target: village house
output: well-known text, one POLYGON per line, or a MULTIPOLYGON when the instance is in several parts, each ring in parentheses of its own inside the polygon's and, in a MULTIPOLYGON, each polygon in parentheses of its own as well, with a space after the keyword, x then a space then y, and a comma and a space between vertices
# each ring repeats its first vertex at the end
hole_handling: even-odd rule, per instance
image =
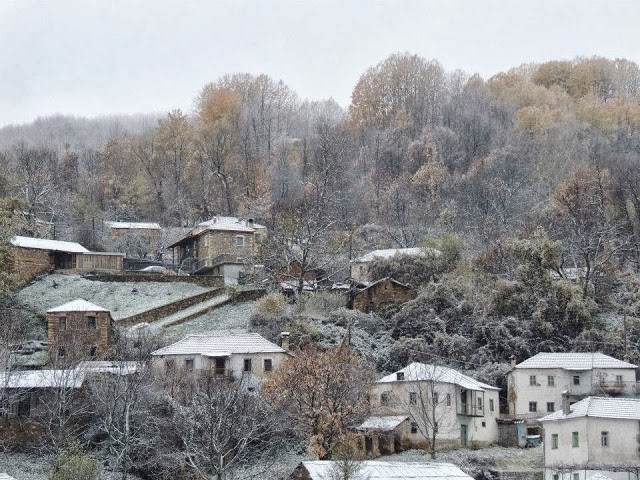
POLYGON ((49 357, 52 364, 64 363, 87 359, 94 359, 103 357, 113 342, 114 336, 114 323, 109 310, 81 299, 77 299, 47 311, 48 340, 49 344, 49 357))
POLYGON ((210 220, 200 223, 183 238, 168 247, 173 250, 173 263, 180 265, 181 270, 194 274, 222 275, 226 284, 236 284, 253 268, 253 259, 259 252, 259 248, 266 234, 266 227, 257 224, 251 219, 244 220, 234 217, 224 217, 216 216, 210 220))
POLYGON ((399 255, 412 256, 440 255, 440 252, 431 248, 424 248, 417 247, 413 248, 400 248, 376 250, 370 252, 351 261, 351 271, 350 275, 354 283, 358 284, 367 285, 371 280, 369 273, 369 267, 372 262, 379 260, 387 260, 399 255))
MULTIPOLYGON (((354 470, 349 474, 348 478, 372 480, 471 480, 472 478, 453 464, 445 463, 370 461, 354 462, 348 467, 354 470)), ((339 461, 317 460, 315 461, 304 461, 296 468, 291 476, 291 480, 326 480, 346 478, 343 464, 339 461)))
POLYGON ((156 255, 160 250, 162 231, 159 223, 141 222, 127 222, 105 221, 104 226, 109 230, 112 241, 117 242, 121 245, 128 239, 137 241, 149 247, 149 254, 156 255))
POLYGON ((391 304, 404 303, 415 298, 418 293, 410 285, 406 285, 388 277, 370 284, 360 289, 356 288, 352 292, 349 303, 351 308, 368 313, 372 312, 391 304))
POLYGON ((287 350, 267 340, 256 333, 209 333, 189 335, 177 342, 152 352, 152 365, 157 371, 167 374, 174 372, 205 371, 212 373, 222 378, 246 379, 249 387, 254 387, 260 384, 263 378, 281 366, 290 355, 287 350))
MULTIPOLYGON (((499 414, 499 388, 485 384, 448 367, 418 363, 413 363, 406 367, 377 381, 371 389, 370 398, 372 413, 376 416, 408 416, 410 420, 409 431, 403 431, 402 422, 396 424, 400 427, 387 432, 387 437, 392 434, 396 446, 416 448, 428 448, 433 427, 437 429, 436 449, 454 446, 481 446, 496 443, 498 439, 498 429, 496 420, 499 414)), ((379 446, 368 445, 367 451, 381 450, 379 446)))
POLYGON ((606 395, 610 396, 631 395, 636 394, 636 365, 599 353, 545 353, 537 353, 536 355, 518 364, 512 358, 512 370, 507 374, 509 417, 531 421, 558 410, 562 401, 562 392, 567 391, 570 404, 590 395, 606 395))
POLYGON ((19 236, 14 236, 11 240, 14 250, 14 270, 23 284, 38 275, 59 270, 90 271, 96 270, 109 271, 119 271, 123 269, 123 262, 124 254, 120 253, 98 252, 91 252, 79 243, 19 236))
POLYGON ((640 471, 640 457, 638 453, 640 438, 640 399, 628 398, 594 397, 590 396, 570 406, 567 396, 561 409, 540 419, 544 430, 544 480, 588 480, 593 477, 605 476, 613 480, 622 480, 637 479, 640 471))

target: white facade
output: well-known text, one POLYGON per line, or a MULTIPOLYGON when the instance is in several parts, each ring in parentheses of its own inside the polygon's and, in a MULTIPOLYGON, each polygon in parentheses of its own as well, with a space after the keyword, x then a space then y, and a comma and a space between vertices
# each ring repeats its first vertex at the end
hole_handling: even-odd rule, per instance
POLYGON ((539 418, 560 409, 562 404, 562 392, 568 392, 571 403, 590 395, 631 395, 635 393, 636 385, 636 366, 598 353, 576 353, 554 354, 541 353, 516 366, 508 373, 508 395, 509 413, 518 418, 530 419, 539 418))
POLYGON ((449 445, 460 446, 475 446, 492 444, 498 442, 498 426, 496 420, 499 415, 499 389, 479 382, 454 370, 443 367, 414 363, 401 370, 376 382, 371 390, 370 399, 373 412, 379 415, 408 415, 414 424, 412 431, 416 444, 424 443, 425 436, 430 437, 431 426, 437 421, 438 428, 436 447, 449 445))
POLYGON ((607 466, 617 469, 625 465, 632 466, 640 471, 640 399, 624 398, 607 398, 589 397, 571 406, 570 414, 565 414, 562 410, 541 419, 544 429, 544 460, 545 480, 587 480, 599 473, 613 480, 637 480, 637 475, 626 471, 615 471, 607 470, 607 466))

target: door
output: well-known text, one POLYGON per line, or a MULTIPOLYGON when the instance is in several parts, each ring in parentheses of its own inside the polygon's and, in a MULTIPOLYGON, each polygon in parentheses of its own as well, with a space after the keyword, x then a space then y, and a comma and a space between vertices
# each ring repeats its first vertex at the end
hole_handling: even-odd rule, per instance
POLYGON ((468 445, 468 425, 462 424, 461 427, 461 437, 460 435, 461 445, 463 447, 468 445))
POLYGON ((215 371, 216 375, 224 375, 225 373, 225 367, 226 359, 223 357, 215 357, 215 371))
POLYGON ((373 440, 371 435, 366 435, 365 438, 365 452, 367 456, 371 456, 373 452, 373 440))

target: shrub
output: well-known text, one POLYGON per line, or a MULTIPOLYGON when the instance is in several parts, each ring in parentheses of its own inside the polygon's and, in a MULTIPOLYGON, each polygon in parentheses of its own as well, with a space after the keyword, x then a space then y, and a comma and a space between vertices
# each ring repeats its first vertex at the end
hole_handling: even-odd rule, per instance
POLYGON ((286 300, 284 296, 280 293, 275 292, 267 295, 259 299, 256 307, 256 311, 262 314, 266 314, 277 315, 284 313, 286 306, 286 300))
POLYGON ((50 480, 93 480, 98 478, 99 464, 97 460, 87 456, 78 444, 74 444, 69 447, 58 454, 54 459, 52 471, 49 477, 50 480))

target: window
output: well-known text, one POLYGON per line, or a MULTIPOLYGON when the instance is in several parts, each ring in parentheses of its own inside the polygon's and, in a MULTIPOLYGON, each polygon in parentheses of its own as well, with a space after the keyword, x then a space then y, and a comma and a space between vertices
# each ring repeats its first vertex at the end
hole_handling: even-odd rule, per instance
POLYGON ((58 320, 58 330, 66 330, 66 322, 67 318, 65 317, 59 317, 58 320))
POLYGON ((529 412, 537 412, 537 402, 529 402, 529 412))
POLYGON ((530 386, 536 386, 537 384, 537 382, 536 375, 530 375, 529 380, 530 382, 530 386))
POLYGON ((380 404, 383 405, 388 405, 389 403, 389 394, 386 392, 380 394, 380 404))
POLYGON ((579 432, 572 432, 572 447, 574 448, 578 448, 579 446, 579 432))
POLYGON ((90 349, 90 357, 95 357, 97 353, 97 348, 96 346, 92 346, 90 349))
POLYGON ((166 359, 165 362, 165 370, 169 372, 174 370, 175 365, 174 360, 172 359, 166 359))
POLYGON ((434 433, 438 433, 438 422, 434 422, 433 429, 434 433))
POLYGON ((414 434, 418 433, 418 424, 415 422, 411 422, 411 433, 414 434))
POLYGON ((555 406, 554 402, 547 402, 547 412, 554 412, 555 410, 555 406))
POLYGON ((244 363, 243 370, 245 372, 251 372, 252 370, 252 360, 250 359, 244 359, 244 363))
POLYGON ((552 434, 551 439, 551 448, 554 449, 558 449, 558 434, 552 434))
POLYGON ((552 476, 552 480, 559 480, 559 474, 553 474, 552 476))
POLYGON ((62 346, 58 348, 58 356, 59 358, 63 358, 65 355, 66 351, 64 346, 62 346))
POLYGON ((95 330, 96 328, 96 317, 94 316, 88 316, 87 319, 87 328, 95 330))
POLYGON ((573 385, 580 385, 580 376, 578 375, 574 375, 573 378, 573 385))
POLYGON ((609 445, 609 432, 607 431, 602 431, 601 434, 601 446, 606 447, 610 446, 609 445))
POLYGON ((446 398, 446 406, 451 406, 451 394, 447 393, 446 398))
POLYGON ((575 474, 574 472, 572 476, 573 480, 580 480, 580 474, 576 472, 575 474))
POLYGON ((482 410, 482 399, 480 396, 478 399, 477 397, 477 402, 478 410, 482 410))
POLYGON ((621 375, 616 375, 616 379, 615 381, 617 385, 623 384, 623 376, 621 375))
POLYGON ((482 422, 482 426, 483 428, 486 427, 486 421, 482 421, 481 424, 482 422))
POLYGON ((244 247, 245 245, 245 238, 243 235, 240 235, 236 236, 236 246, 239 247, 244 247))
POLYGON ((547 385, 550 387, 554 387, 555 385, 555 378, 553 375, 549 375, 548 377, 547 375, 547 385))
POLYGON ((194 368, 194 359, 192 358, 189 358, 185 359, 185 367, 187 371, 192 371, 194 368))
POLYGON ((271 372, 273 369, 273 364, 272 359, 264 359, 264 365, 263 363, 264 371, 267 372, 271 372))
POLYGON ((415 392, 409 392, 409 403, 412 404, 417 404, 417 393, 415 392))
POLYGON ((433 395, 433 403, 434 405, 438 405, 439 403, 439 396, 438 392, 434 392, 433 395))

